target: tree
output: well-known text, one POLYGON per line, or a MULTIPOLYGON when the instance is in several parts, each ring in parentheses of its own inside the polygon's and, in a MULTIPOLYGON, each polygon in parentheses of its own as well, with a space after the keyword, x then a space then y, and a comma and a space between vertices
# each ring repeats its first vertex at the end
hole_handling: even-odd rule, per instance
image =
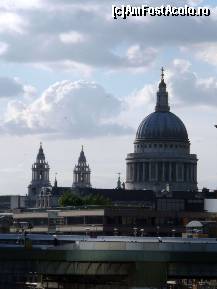
POLYGON ((111 201, 110 199, 103 196, 104 195, 96 194, 90 194, 82 197, 77 195, 77 194, 70 192, 66 192, 60 197, 59 202, 60 206, 64 207, 67 206, 71 206, 96 205, 106 206, 107 205, 111 205, 111 201))
POLYGON ((70 192, 66 192, 60 197, 59 202, 60 206, 64 207, 67 206, 80 206, 84 205, 84 201, 78 196, 77 195, 70 192))
POLYGON ((84 197, 84 201, 86 205, 105 205, 103 206, 107 205, 111 205, 111 201, 110 199, 103 196, 99 194, 91 194, 84 197))

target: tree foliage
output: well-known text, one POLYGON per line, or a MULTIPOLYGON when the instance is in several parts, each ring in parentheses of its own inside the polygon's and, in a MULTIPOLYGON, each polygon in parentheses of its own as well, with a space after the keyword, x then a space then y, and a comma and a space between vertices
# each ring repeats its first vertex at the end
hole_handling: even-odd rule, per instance
POLYGON ((103 206, 110 205, 111 205, 111 201, 110 199, 103 196, 104 195, 96 194, 91 194, 84 196, 83 197, 71 192, 66 192, 60 197, 59 202, 60 206, 64 207, 67 206, 72 206, 99 205, 103 206))

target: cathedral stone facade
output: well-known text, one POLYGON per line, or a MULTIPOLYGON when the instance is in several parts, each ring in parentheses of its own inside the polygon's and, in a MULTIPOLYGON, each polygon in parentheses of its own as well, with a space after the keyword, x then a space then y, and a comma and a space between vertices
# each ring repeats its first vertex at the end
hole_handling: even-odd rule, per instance
POLYGON ((78 164, 76 165, 75 166, 73 173, 73 187, 80 187, 82 188, 87 187, 91 187, 90 179, 91 171, 89 165, 87 164, 85 155, 83 149, 83 145, 80 154, 78 161, 78 164))
MULTIPOLYGON (((191 191, 197 191, 197 156, 190 153, 190 143, 187 131, 184 124, 181 119, 171 112, 168 102, 168 94, 165 83, 163 69, 158 91, 155 111, 146 117, 141 123, 138 128, 134 144, 134 152, 127 155, 126 162, 127 167, 126 178, 126 183, 121 184, 119 175, 116 191, 123 192, 123 198, 126 192, 125 189, 132 190, 132 194, 136 194, 135 190, 142 190, 158 192, 161 194, 168 191, 180 191, 184 192, 191 191)), ((36 161, 32 166, 32 179, 28 189, 28 207, 39 207, 44 208, 58 206, 58 200, 65 192, 82 191, 86 191, 90 194, 95 191, 91 187, 91 171, 84 154, 83 145, 77 163, 74 168, 73 173, 73 182, 71 187, 58 187, 56 178, 52 187, 49 178, 49 166, 45 159, 45 155, 41 143, 37 156, 36 161)))
POLYGON ((35 207, 39 199, 39 197, 43 188, 51 189, 52 188, 50 183, 49 176, 50 167, 49 166, 45 159, 45 155, 42 147, 42 143, 40 146, 39 151, 36 158, 36 162, 32 165, 32 179, 30 184, 28 187, 28 205, 31 207, 35 207))
POLYGON ((133 189, 161 191, 167 189, 174 191, 182 191, 197 190, 197 158, 195 154, 190 154, 190 142, 188 138, 188 134, 184 124, 176 115, 171 112, 168 102, 168 94, 164 78, 163 68, 162 70, 161 80, 159 84, 159 89, 157 93, 157 101, 155 111, 146 117, 141 123, 138 128, 134 145, 134 153, 127 154, 126 163, 127 167, 126 178, 126 189, 133 189))
POLYGON ((87 163, 83 148, 83 145, 78 160, 78 164, 74 166, 73 177, 73 183, 71 187, 58 187, 56 176, 55 178, 54 185, 52 186, 49 179, 49 174, 50 168, 48 164, 45 159, 45 155, 41 143, 40 145, 39 151, 36 158, 36 162, 32 166, 32 179, 28 188, 28 207, 32 207, 47 208, 52 207, 59 206, 59 198, 66 192, 72 192, 73 189, 80 188, 91 188, 91 180, 90 182, 91 171, 89 166, 87 163))

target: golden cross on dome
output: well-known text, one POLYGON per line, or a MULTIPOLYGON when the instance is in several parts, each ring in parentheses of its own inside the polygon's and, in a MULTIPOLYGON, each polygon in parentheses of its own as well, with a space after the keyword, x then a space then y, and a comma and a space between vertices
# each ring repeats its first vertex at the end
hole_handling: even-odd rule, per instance
POLYGON ((161 69, 161 80, 164 80, 164 71, 165 71, 163 67, 161 69))

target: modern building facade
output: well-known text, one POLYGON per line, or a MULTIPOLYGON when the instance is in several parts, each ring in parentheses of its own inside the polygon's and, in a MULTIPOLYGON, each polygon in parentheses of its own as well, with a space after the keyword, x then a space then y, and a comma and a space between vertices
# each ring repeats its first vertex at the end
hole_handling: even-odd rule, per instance
POLYGON ((157 99, 155 111, 146 117, 141 123, 138 128, 134 145, 134 152, 127 155, 126 162, 127 169, 126 174, 126 189, 147 190, 161 191, 167 189, 174 191, 184 191, 197 190, 197 156, 190 153, 190 143, 187 131, 184 124, 181 119, 171 112, 168 102, 168 93, 166 88, 166 84, 164 80, 164 72, 162 68, 162 73, 157 94, 157 99))
MULTIPOLYGON (((163 236, 173 236, 171 235, 181 236, 186 230, 186 224, 192 220, 211 221, 216 223, 217 219, 217 213, 212 213, 204 212, 201 208, 203 204, 203 200, 199 199, 200 203, 194 204, 187 202, 181 207, 178 203, 178 201, 183 200, 161 198, 156 200, 156 208, 151 208, 139 206, 119 205, 108 207, 97 207, 61 208, 57 208, 54 210, 28 210, 20 212, 14 212, 13 219, 16 224, 23 223, 27 223, 31 224, 31 232, 45 233, 50 232, 51 228, 53 233, 78 234, 111 235, 121 235, 154 236, 158 235, 163 236), (162 203, 164 209, 159 209, 159 203, 162 208, 162 203)), ((18 227, 11 227, 12 232, 16 231, 18 227)))
POLYGON ((14 195, 0 195, 0 211, 3 212, 16 209, 21 209, 26 207, 27 197, 28 196, 14 195))
POLYGON ((83 148, 83 145, 81 150, 80 155, 78 159, 78 164, 76 165, 75 166, 73 173, 73 187, 91 187, 90 177, 91 173, 91 171, 89 166, 87 163, 83 148))

